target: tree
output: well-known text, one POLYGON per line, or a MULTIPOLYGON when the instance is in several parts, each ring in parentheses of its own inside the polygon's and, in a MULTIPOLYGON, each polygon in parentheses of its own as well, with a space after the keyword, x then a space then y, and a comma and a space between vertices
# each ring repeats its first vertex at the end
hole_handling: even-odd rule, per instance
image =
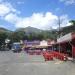
POLYGON ((11 33, 9 37, 9 39, 13 42, 19 42, 19 41, 24 39, 25 35, 25 32, 23 31, 17 31, 12 33, 11 33))
POLYGON ((72 23, 72 25, 75 25, 75 20, 71 20, 70 23, 72 23))
POLYGON ((0 47, 5 44, 5 40, 8 36, 6 32, 0 32, 0 47))

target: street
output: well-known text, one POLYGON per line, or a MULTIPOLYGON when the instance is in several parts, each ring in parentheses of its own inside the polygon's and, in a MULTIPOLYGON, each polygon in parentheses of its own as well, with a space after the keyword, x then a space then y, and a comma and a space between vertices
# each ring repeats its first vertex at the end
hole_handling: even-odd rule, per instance
POLYGON ((0 75, 75 75, 75 63, 74 63, 70 61, 62 62, 57 60, 53 61, 49 61, 45 62, 43 56, 41 55, 29 55, 22 51, 21 53, 14 53, 11 51, 6 51, 4 52, 0 52, 0 75))

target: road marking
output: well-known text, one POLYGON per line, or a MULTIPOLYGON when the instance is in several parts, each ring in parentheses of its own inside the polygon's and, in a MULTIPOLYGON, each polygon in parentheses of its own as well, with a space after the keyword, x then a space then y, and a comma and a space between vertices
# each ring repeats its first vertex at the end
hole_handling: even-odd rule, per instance
POLYGON ((63 61, 59 61, 54 64, 59 64, 63 63, 63 61))
POLYGON ((36 63, 24 63, 24 66, 29 65, 49 65, 46 63, 38 63, 34 62, 36 63))

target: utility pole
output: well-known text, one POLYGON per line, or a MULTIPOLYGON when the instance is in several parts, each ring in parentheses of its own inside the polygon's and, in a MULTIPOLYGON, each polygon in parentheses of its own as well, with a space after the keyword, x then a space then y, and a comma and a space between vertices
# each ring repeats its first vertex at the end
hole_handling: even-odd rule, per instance
MULTIPOLYGON (((59 35, 58 33, 60 39, 60 24, 61 24, 60 17, 58 17, 58 24, 59 28, 58 26, 58 31, 59 35)), ((59 43, 59 54, 60 52, 60 41, 59 43)))

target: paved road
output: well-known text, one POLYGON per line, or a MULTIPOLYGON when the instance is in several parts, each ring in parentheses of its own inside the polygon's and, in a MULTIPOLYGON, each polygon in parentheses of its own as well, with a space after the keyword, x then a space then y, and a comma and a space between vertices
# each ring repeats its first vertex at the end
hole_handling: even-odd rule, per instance
POLYGON ((66 62, 62 62, 58 61, 59 60, 53 61, 45 62, 43 58, 44 57, 40 55, 36 56, 38 55, 31 56, 27 54, 24 52, 18 53, 14 53, 10 51, 5 51, 7 52, 0 52, 0 75, 75 75, 75 63, 69 62, 71 61, 66 62))

